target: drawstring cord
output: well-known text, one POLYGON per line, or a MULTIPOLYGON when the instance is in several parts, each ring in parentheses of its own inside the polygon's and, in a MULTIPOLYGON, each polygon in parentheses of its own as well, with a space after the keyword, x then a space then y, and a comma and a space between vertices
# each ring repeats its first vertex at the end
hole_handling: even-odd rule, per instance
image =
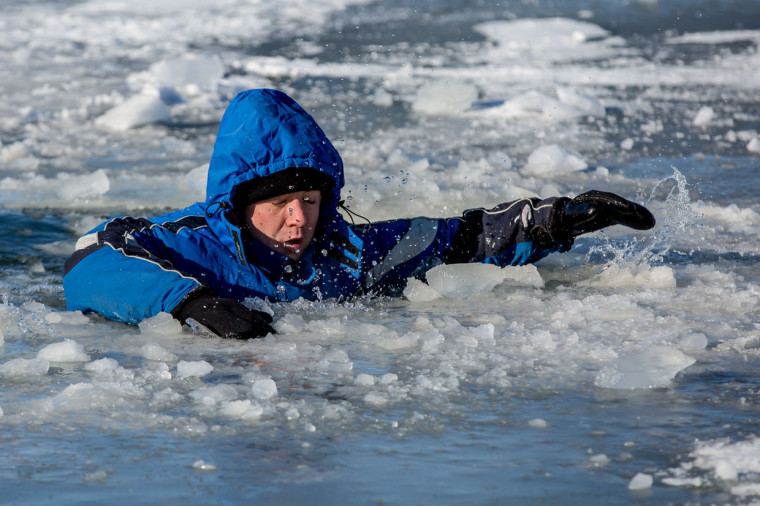
POLYGON ((228 209, 231 206, 225 201, 216 201, 218 202, 213 202, 208 205, 205 210, 206 216, 210 218, 219 211, 228 209), (210 209, 215 205, 219 206, 212 211, 210 209))
POLYGON ((359 214, 352 211, 344 205, 345 200, 340 200, 337 205, 337 208, 344 210, 348 215, 350 219, 353 226, 355 226, 354 216, 362 219, 366 221, 370 228, 373 224, 365 217, 359 214))

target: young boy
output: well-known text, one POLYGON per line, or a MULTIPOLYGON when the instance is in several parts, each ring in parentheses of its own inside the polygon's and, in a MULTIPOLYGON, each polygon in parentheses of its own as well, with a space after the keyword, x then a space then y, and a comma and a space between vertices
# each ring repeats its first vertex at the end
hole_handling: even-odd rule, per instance
POLYGON ((123 217, 109 220, 81 238, 65 267, 64 288, 69 310, 95 311, 110 319, 135 324, 164 310, 183 322, 196 323, 225 338, 251 338, 273 332, 270 315, 247 308, 240 302, 249 297, 291 302, 296 299, 345 298, 368 293, 390 293, 440 263, 486 262, 501 266, 533 263, 551 252, 568 250, 578 235, 618 223, 640 230, 652 228, 656 220, 646 208, 610 193, 592 191, 573 198, 525 199, 500 205, 491 210, 477 209, 466 211, 462 217, 443 219, 420 218, 393 220, 360 226, 347 224, 338 210, 344 177, 341 157, 312 117, 283 92, 265 89, 244 91, 230 103, 221 122, 209 168, 206 201, 152 219, 123 217))

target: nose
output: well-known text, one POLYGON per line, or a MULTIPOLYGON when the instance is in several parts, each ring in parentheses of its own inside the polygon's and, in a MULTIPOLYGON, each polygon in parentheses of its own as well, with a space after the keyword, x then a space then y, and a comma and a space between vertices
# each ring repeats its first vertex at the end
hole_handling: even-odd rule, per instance
POLYGON ((306 226, 307 217, 304 209, 304 205, 300 199, 295 199, 289 203, 288 208, 288 216, 286 221, 289 225, 296 226, 306 226))

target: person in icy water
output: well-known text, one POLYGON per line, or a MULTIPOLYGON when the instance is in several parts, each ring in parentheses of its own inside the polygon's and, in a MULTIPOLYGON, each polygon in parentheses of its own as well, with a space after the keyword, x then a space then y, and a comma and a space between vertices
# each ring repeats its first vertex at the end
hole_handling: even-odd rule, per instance
POLYGON ((502 266, 532 263, 551 253, 569 250, 576 236, 618 223, 641 230, 653 228, 656 220, 646 208, 609 192, 590 191, 576 197, 528 198, 486 209, 469 209, 461 217, 400 219, 368 224, 348 224, 338 210, 344 175, 341 157, 314 119, 291 98, 278 90, 246 90, 233 99, 222 118, 209 167, 206 201, 151 219, 126 217, 109 220, 80 238, 65 266, 64 287, 68 310, 94 311, 110 319, 135 324, 162 311, 189 325, 200 325, 224 338, 252 338, 273 332, 271 315, 244 306, 247 297, 278 301, 309 300, 398 293, 409 277, 423 278, 427 270, 441 263, 483 262, 502 266))

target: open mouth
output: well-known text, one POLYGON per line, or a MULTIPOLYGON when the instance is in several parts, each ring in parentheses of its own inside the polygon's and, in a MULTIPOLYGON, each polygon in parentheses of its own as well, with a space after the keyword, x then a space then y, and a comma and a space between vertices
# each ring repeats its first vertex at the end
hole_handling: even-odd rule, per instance
POLYGON ((295 252, 300 251, 302 243, 302 239, 291 239, 293 240, 286 241, 282 243, 282 246, 287 249, 295 252))

